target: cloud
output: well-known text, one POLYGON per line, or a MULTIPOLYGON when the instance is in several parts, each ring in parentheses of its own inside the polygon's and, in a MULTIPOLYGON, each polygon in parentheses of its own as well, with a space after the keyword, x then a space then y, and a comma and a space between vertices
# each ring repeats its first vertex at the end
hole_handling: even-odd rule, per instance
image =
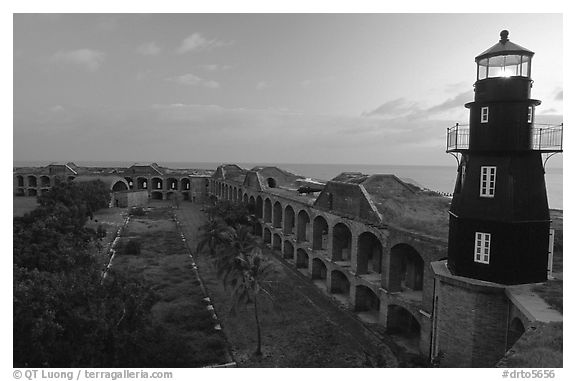
POLYGON ((449 112, 457 119, 462 117, 463 105, 473 99, 473 91, 466 91, 450 98, 439 104, 426 108, 415 102, 408 101, 403 98, 399 98, 386 102, 379 106, 374 110, 362 113, 363 117, 376 117, 382 119, 390 119, 403 118, 413 122, 416 120, 428 120, 440 117, 446 119, 446 113, 449 112))
POLYGON ((371 111, 365 112, 361 115, 369 117, 372 116, 381 116, 395 117, 412 113, 416 111, 420 112, 421 110, 417 107, 415 103, 406 101, 406 99, 402 98, 398 98, 387 102, 381 105, 375 109, 371 111))
POLYGON ((559 90, 555 97, 554 96, 554 100, 557 100, 562 101, 563 99, 563 90, 559 90))
POLYGON ((147 56, 152 56, 157 55, 161 52, 161 48, 154 42, 148 42, 138 46, 137 51, 139 54, 147 56))
POLYGON ((265 81, 261 81, 256 84, 256 89, 259 90, 263 90, 270 87, 271 86, 269 82, 265 81))
POLYGON ((50 62, 77 65, 82 67, 89 71, 97 71, 103 63, 105 59, 105 53, 96 50, 88 49, 77 49, 79 50, 64 51, 60 51, 54 54, 50 59, 50 62))
POLYGON ((174 82, 182 85, 199 87, 203 87, 215 89, 220 87, 220 84, 216 81, 204 79, 195 75, 191 73, 187 73, 179 76, 167 78, 168 81, 174 82))
POLYGON ((229 70, 232 66, 228 65, 216 64, 205 64, 201 65, 197 65, 197 67, 203 70, 209 71, 212 72, 229 70))
POLYGON ((441 112, 453 109, 454 108, 461 108, 464 104, 473 100, 474 94, 473 90, 469 90, 459 94, 452 98, 447 100, 440 104, 427 109, 427 113, 441 112))
POLYGON ((214 39, 211 40, 207 39, 198 33, 194 33, 184 39, 177 50, 177 54, 182 54, 191 52, 195 52, 224 46, 229 45, 230 43, 214 39))

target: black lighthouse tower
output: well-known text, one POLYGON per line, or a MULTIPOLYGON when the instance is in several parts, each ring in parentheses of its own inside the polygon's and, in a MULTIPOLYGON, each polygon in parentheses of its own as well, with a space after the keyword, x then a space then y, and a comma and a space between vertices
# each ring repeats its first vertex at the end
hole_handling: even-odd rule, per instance
POLYGON ((509 285, 545 281, 547 277, 549 243, 550 217, 546 191, 542 153, 553 154, 562 150, 562 126, 544 127, 534 124, 535 106, 541 104, 539 100, 531 99, 531 64, 534 53, 508 40, 508 31, 502 31, 498 43, 475 58, 477 69, 474 101, 465 105, 470 111, 469 126, 458 125, 448 130, 447 151, 458 158, 458 173, 451 206, 448 252, 448 267, 453 275, 509 285))

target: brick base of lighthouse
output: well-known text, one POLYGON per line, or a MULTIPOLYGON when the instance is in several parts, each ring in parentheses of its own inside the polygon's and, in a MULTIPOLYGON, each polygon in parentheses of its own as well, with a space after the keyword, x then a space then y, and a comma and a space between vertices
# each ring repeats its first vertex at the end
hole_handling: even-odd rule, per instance
POLYGON ((430 263, 434 273, 434 301, 432 327, 431 354, 432 360, 436 359, 441 367, 490 367, 495 365, 504 355, 506 351, 506 341, 510 307, 510 302, 505 293, 506 286, 499 284, 472 279, 453 275, 447 268, 447 260, 430 263))

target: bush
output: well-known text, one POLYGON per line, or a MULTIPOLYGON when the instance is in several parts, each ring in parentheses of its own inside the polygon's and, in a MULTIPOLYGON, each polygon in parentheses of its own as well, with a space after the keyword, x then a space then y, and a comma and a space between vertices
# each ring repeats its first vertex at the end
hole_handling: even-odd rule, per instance
POLYGON ((129 240, 127 244, 125 245, 124 250, 124 254, 127 255, 140 255, 141 251, 140 244, 138 241, 133 240, 129 240))

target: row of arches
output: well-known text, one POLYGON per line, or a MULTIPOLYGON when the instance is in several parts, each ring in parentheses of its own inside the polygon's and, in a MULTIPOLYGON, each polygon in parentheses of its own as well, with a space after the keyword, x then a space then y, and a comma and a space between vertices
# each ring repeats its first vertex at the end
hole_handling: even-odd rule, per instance
POLYGON ((412 313, 403 307, 395 304, 381 306, 379 289, 384 287, 388 292, 413 291, 421 291, 423 287, 424 260, 415 248, 408 244, 400 243, 388 248, 376 232, 353 225, 349 222, 320 212, 316 214, 305 205, 299 205, 288 200, 284 202, 266 194, 252 194, 245 192, 239 187, 212 180, 212 188, 217 196, 232 201, 242 202, 249 205, 260 222, 255 224, 254 232, 274 250, 280 252, 283 258, 308 277, 319 287, 336 299, 353 308, 360 318, 368 322, 376 323, 385 318, 387 328, 417 342, 420 334, 420 325, 412 313), (369 274, 364 279, 355 276, 369 274))
POLYGON ((34 188, 30 188, 26 189, 22 188, 17 188, 14 195, 17 197, 22 197, 26 196, 31 197, 35 197, 39 195, 39 194, 43 194, 49 191, 49 189, 40 189, 40 192, 38 189, 34 188))
MULTIPOLYGON (((56 184, 56 181, 60 180, 60 178, 51 177, 46 175, 42 175, 38 176, 34 175, 16 175, 14 179, 15 186, 21 188, 27 187, 32 188, 48 188, 56 184)), ((68 181, 74 180, 75 176, 69 176, 65 179, 68 181)))
POLYGON ((420 291, 423 287, 424 260, 416 249, 408 244, 398 244, 385 251, 385 246, 375 232, 369 231, 354 232, 350 225, 338 219, 330 219, 321 213, 312 217, 304 204, 299 208, 287 202, 283 205, 279 200, 274 200, 266 195, 251 195, 238 187, 220 182, 212 181, 212 187, 219 191, 222 198, 247 204, 263 224, 256 224, 255 233, 277 250, 283 250, 281 241, 287 238, 299 245, 307 247, 314 251, 322 252, 334 262, 352 269, 356 275, 382 275, 385 255, 388 257, 386 272, 388 276, 386 288, 391 292, 400 292, 405 290, 420 291))
POLYGON ((385 318, 387 328, 390 333, 402 335, 404 339, 410 339, 414 341, 413 346, 417 347, 420 335, 420 324, 410 311, 401 306, 393 304, 386 306, 385 316, 381 318, 382 310, 380 298, 373 288, 360 284, 354 284, 347 272, 337 269, 332 269, 320 258, 311 256, 307 251, 301 248, 295 249, 290 241, 284 241, 283 257, 294 263, 297 269, 309 277, 319 287, 343 304, 351 306, 361 319, 370 323, 378 323, 385 318))
MULTIPOLYGON (((211 181, 210 186, 210 191, 215 195, 226 200, 239 202, 243 200, 241 187, 234 186, 224 183, 211 181)), ((243 195, 246 196, 246 194, 243 195)))
POLYGON ((171 177, 165 179, 161 177, 149 177, 134 177, 136 178, 129 177, 125 177, 130 189, 143 190, 152 190, 189 191, 191 186, 190 179, 186 178, 179 179, 171 177))

